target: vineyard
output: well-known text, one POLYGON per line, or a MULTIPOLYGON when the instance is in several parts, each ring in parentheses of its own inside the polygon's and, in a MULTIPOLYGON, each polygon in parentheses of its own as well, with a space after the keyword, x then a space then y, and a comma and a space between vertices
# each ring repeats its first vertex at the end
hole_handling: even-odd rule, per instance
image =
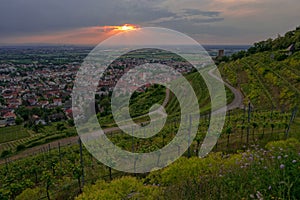
POLYGON ((25 138, 30 136, 29 130, 28 132, 24 127, 20 126, 14 126, 12 127, 7 127, 1 128, 0 143, 3 143, 11 141, 25 138))
MULTIPOLYGON (((284 37, 257 43, 246 52, 240 52, 230 58, 225 62, 220 62, 219 69, 225 81, 229 83, 244 95, 243 108, 239 107, 227 111, 224 128, 212 152, 200 160, 198 156, 209 128, 211 118, 210 109, 211 109, 207 86, 201 76, 196 73, 187 74, 186 77, 193 87, 199 102, 201 114, 196 136, 191 142, 189 147, 180 158, 166 168, 142 174, 134 173, 130 174, 118 171, 106 166, 97 160, 87 151, 79 138, 75 137, 76 131, 72 120, 65 122, 57 122, 47 126, 35 126, 31 129, 21 126, 10 127, 1 129, 0 154, 0 199, 60 199, 152 199, 287 199, 300 199, 300 128, 299 106, 300 92, 300 50, 288 55, 284 48, 298 38, 300 28, 296 33, 285 42, 284 37)), ((98 114, 98 118, 101 124, 105 124, 105 133, 109 140, 122 149, 134 153, 143 153, 152 152, 166 146, 174 139, 182 121, 186 119, 183 129, 187 133, 196 126, 192 112, 180 119, 180 109, 179 102, 171 91, 165 106, 168 117, 165 125, 159 133, 147 139, 136 138, 116 129, 110 109, 106 108, 105 115, 98 114)), ((139 123, 148 123, 149 118, 147 114, 154 103, 163 103, 168 95, 165 88, 154 84, 142 93, 134 93, 130 103, 130 112, 135 121, 139 123)), ((150 127, 143 129, 145 135, 155 132, 158 126, 154 124, 150 127)), ((233 102, 234 97, 233 92, 227 88, 227 103, 233 102)), ((110 99, 105 99, 100 103, 109 104, 110 99)), ((180 148, 176 151, 180 157, 180 148)), ((160 165, 159 158, 156 164, 160 165)))
POLYGON ((220 65, 220 69, 223 76, 226 79, 236 87, 243 91, 246 97, 246 101, 250 101, 257 109, 265 109, 285 111, 292 109, 299 104, 300 86, 300 51, 282 61, 277 61, 273 59, 274 55, 279 52, 264 52, 253 55, 228 63, 223 63, 220 65))
MULTIPOLYGON (((0 192, 1 198, 15 198, 19 195, 27 192, 35 192, 41 198, 60 199, 72 199, 82 191, 84 185, 94 184, 100 180, 108 181, 120 177, 132 175, 116 171, 107 167, 100 163, 91 156, 77 140, 65 146, 58 144, 55 146, 46 146, 33 153, 28 157, 18 160, 14 160, 8 157, 1 161, 1 187, 0 192), (25 188, 34 188, 33 191, 25 188)), ((250 111, 246 110, 235 110, 228 113, 225 128, 217 144, 214 149, 214 152, 223 152, 224 155, 235 153, 239 151, 245 152, 249 149, 255 150, 257 146, 263 147, 270 141, 275 141, 285 139, 289 123, 292 113, 271 112, 267 111, 250 111)), ((181 120, 174 119, 168 123, 160 133, 146 140, 133 138, 133 137, 118 131, 117 132, 107 133, 108 138, 117 145, 123 149, 134 152, 147 152, 154 151, 168 144, 174 137, 181 120)), ((198 133, 189 149, 183 154, 189 162, 202 162, 201 159, 195 158, 198 154, 201 145, 209 124, 209 115, 205 115, 201 118, 198 133)), ((299 121, 298 117, 290 128, 288 137, 295 137, 300 139, 296 132, 299 128, 299 121)), ((155 175, 155 179, 146 180, 151 181, 157 181, 157 171, 149 174, 150 177, 155 175)), ((138 181, 147 176, 146 174, 136 175, 138 181)), ((181 160, 170 166, 170 168, 175 168, 181 160)), ((216 156, 220 154, 211 154, 216 156)))
POLYGON ((44 144, 59 139, 76 135, 75 128, 67 123, 62 122, 58 123, 53 123, 47 126, 40 126, 37 130, 33 130, 25 127, 21 125, 17 126, 7 127, 0 129, 1 133, 1 138, 2 142, 0 144, 0 153, 3 154, 18 152, 25 149, 44 144))

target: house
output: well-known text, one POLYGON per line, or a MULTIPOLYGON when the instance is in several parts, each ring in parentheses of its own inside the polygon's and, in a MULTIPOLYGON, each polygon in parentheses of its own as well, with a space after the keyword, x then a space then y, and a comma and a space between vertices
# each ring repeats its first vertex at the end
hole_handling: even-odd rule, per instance
POLYGON ((68 108, 65 112, 67 117, 69 118, 73 118, 73 113, 71 107, 69 110, 68 108))
POLYGON ((37 104, 37 100, 35 98, 31 98, 26 101, 28 102, 30 106, 33 106, 37 104))
POLYGON ((41 101, 37 103, 37 105, 43 108, 48 105, 49 105, 49 101, 41 101))
POLYGON ((15 113, 10 112, 6 113, 3 117, 6 121, 6 124, 11 125, 15 125, 16 115, 14 114, 15 113))
POLYGON ((61 121, 66 119, 65 115, 62 113, 55 113, 57 114, 53 114, 49 116, 49 120, 53 122, 54 120, 54 122, 57 121, 61 121))
POLYGON ((62 99, 58 98, 57 99, 53 99, 53 105, 58 106, 62 106, 62 99))
POLYGON ((15 107, 13 106, 17 107, 21 105, 22 105, 22 103, 21 99, 13 98, 15 99, 11 99, 7 100, 8 105, 12 107, 15 107))

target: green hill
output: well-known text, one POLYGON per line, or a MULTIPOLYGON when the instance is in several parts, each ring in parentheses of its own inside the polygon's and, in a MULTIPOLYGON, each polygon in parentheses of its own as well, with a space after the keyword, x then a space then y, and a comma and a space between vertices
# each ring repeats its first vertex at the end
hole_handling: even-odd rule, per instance
POLYGON ((226 58, 227 62, 222 62, 219 66, 222 76, 226 79, 234 86, 241 89, 246 97, 246 101, 250 101, 254 106, 255 108, 267 110, 274 109, 282 111, 286 111, 290 110, 299 104, 300 86, 300 28, 297 28, 296 30, 288 32, 285 36, 256 43, 248 51, 244 51, 234 54, 230 58, 226 58))

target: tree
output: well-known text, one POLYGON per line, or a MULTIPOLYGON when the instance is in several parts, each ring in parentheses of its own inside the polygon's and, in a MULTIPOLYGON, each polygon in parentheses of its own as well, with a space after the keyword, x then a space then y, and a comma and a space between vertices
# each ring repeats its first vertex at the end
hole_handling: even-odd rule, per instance
POLYGON ((36 124, 35 123, 32 127, 32 128, 35 133, 39 133, 40 130, 44 128, 42 124, 40 123, 36 124))
POLYGON ((16 125, 21 125, 23 123, 23 119, 19 117, 17 117, 15 121, 16 125))
POLYGON ((75 124, 73 119, 69 119, 67 122, 69 126, 73 127, 75 124))
POLYGON ((58 131, 62 131, 66 129, 67 128, 63 125, 65 124, 60 123, 56 125, 57 132, 58 131))

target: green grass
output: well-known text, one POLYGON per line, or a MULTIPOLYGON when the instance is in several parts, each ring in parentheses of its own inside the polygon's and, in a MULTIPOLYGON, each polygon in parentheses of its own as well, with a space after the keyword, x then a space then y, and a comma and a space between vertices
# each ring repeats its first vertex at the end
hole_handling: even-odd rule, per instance
MULTIPOLYGON (((150 108, 157 103, 162 104, 165 98, 166 94, 165 87, 161 86, 157 86, 153 85, 144 92, 141 93, 135 92, 133 96, 130 100, 129 112, 130 112, 132 118, 137 122, 145 121, 149 120, 149 116, 141 116, 148 113, 150 108)), ((190 83, 193 88, 198 100, 198 102, 201 113, 205 113, 209 112, 211 108, 210 101, 211 101, 207 86, 203 79, 201 74, 197 73, 191 73, 184 76, 190 83)), ((167 113, 170 118, 180 115, 180 106, 178 101, 175 95, 170 91, 170 95, 169 100, 165 108, 167 113)), ((101 126, 106 127, 111 127, 115 126, 113 118, 111 114, 110 115, 98 117, 101 126)), ((233 93, 226 87, 227 101, 229 104, 234 98, 233 93)), ((180 85, 183 80, 179 79, 174 83, 180 85)))
POLYGON ((139 94, 140 93, 135 92, 136 94, 137 95, 130 99, 130 104, 129 111, 131 115, 132 118, 143 115, 148 113, 150 108, 156 103, 161 105, 162 104, 164 100, 166 95, 166 91, 165 87, 156 85, 154 85, 146 90, 146 91, 139 94))
POLYGON ((14 126, 2 128, 0 130, 1 131, 0 136, 1 141, 0 146, 0 154, 5 150, 10 150, 14 153, 16 153, 16 150, 19 145, 24 145, 26 149, 27 148, 28 148, 40 145, 60 139, 76 135, 76 131, 74 127, 70 127, 67 123, 61 122, 55 122, 50 125, 44 126, 40 129, 38 133, 34 133, 31 129, 25 128, 22 126, 14 126), (62 130, 57 130, 57 126, 62 123, 65 128, 62 130), (4 129, 6 132, 1 133, 4 129))
POLYGON ((21 125, 17 126, 12 126, 0 128, 0 143, 3 143, 11 141, 16 140, 22 139, 30 136, 30 134, 28 130, 26 129, 21 125))

